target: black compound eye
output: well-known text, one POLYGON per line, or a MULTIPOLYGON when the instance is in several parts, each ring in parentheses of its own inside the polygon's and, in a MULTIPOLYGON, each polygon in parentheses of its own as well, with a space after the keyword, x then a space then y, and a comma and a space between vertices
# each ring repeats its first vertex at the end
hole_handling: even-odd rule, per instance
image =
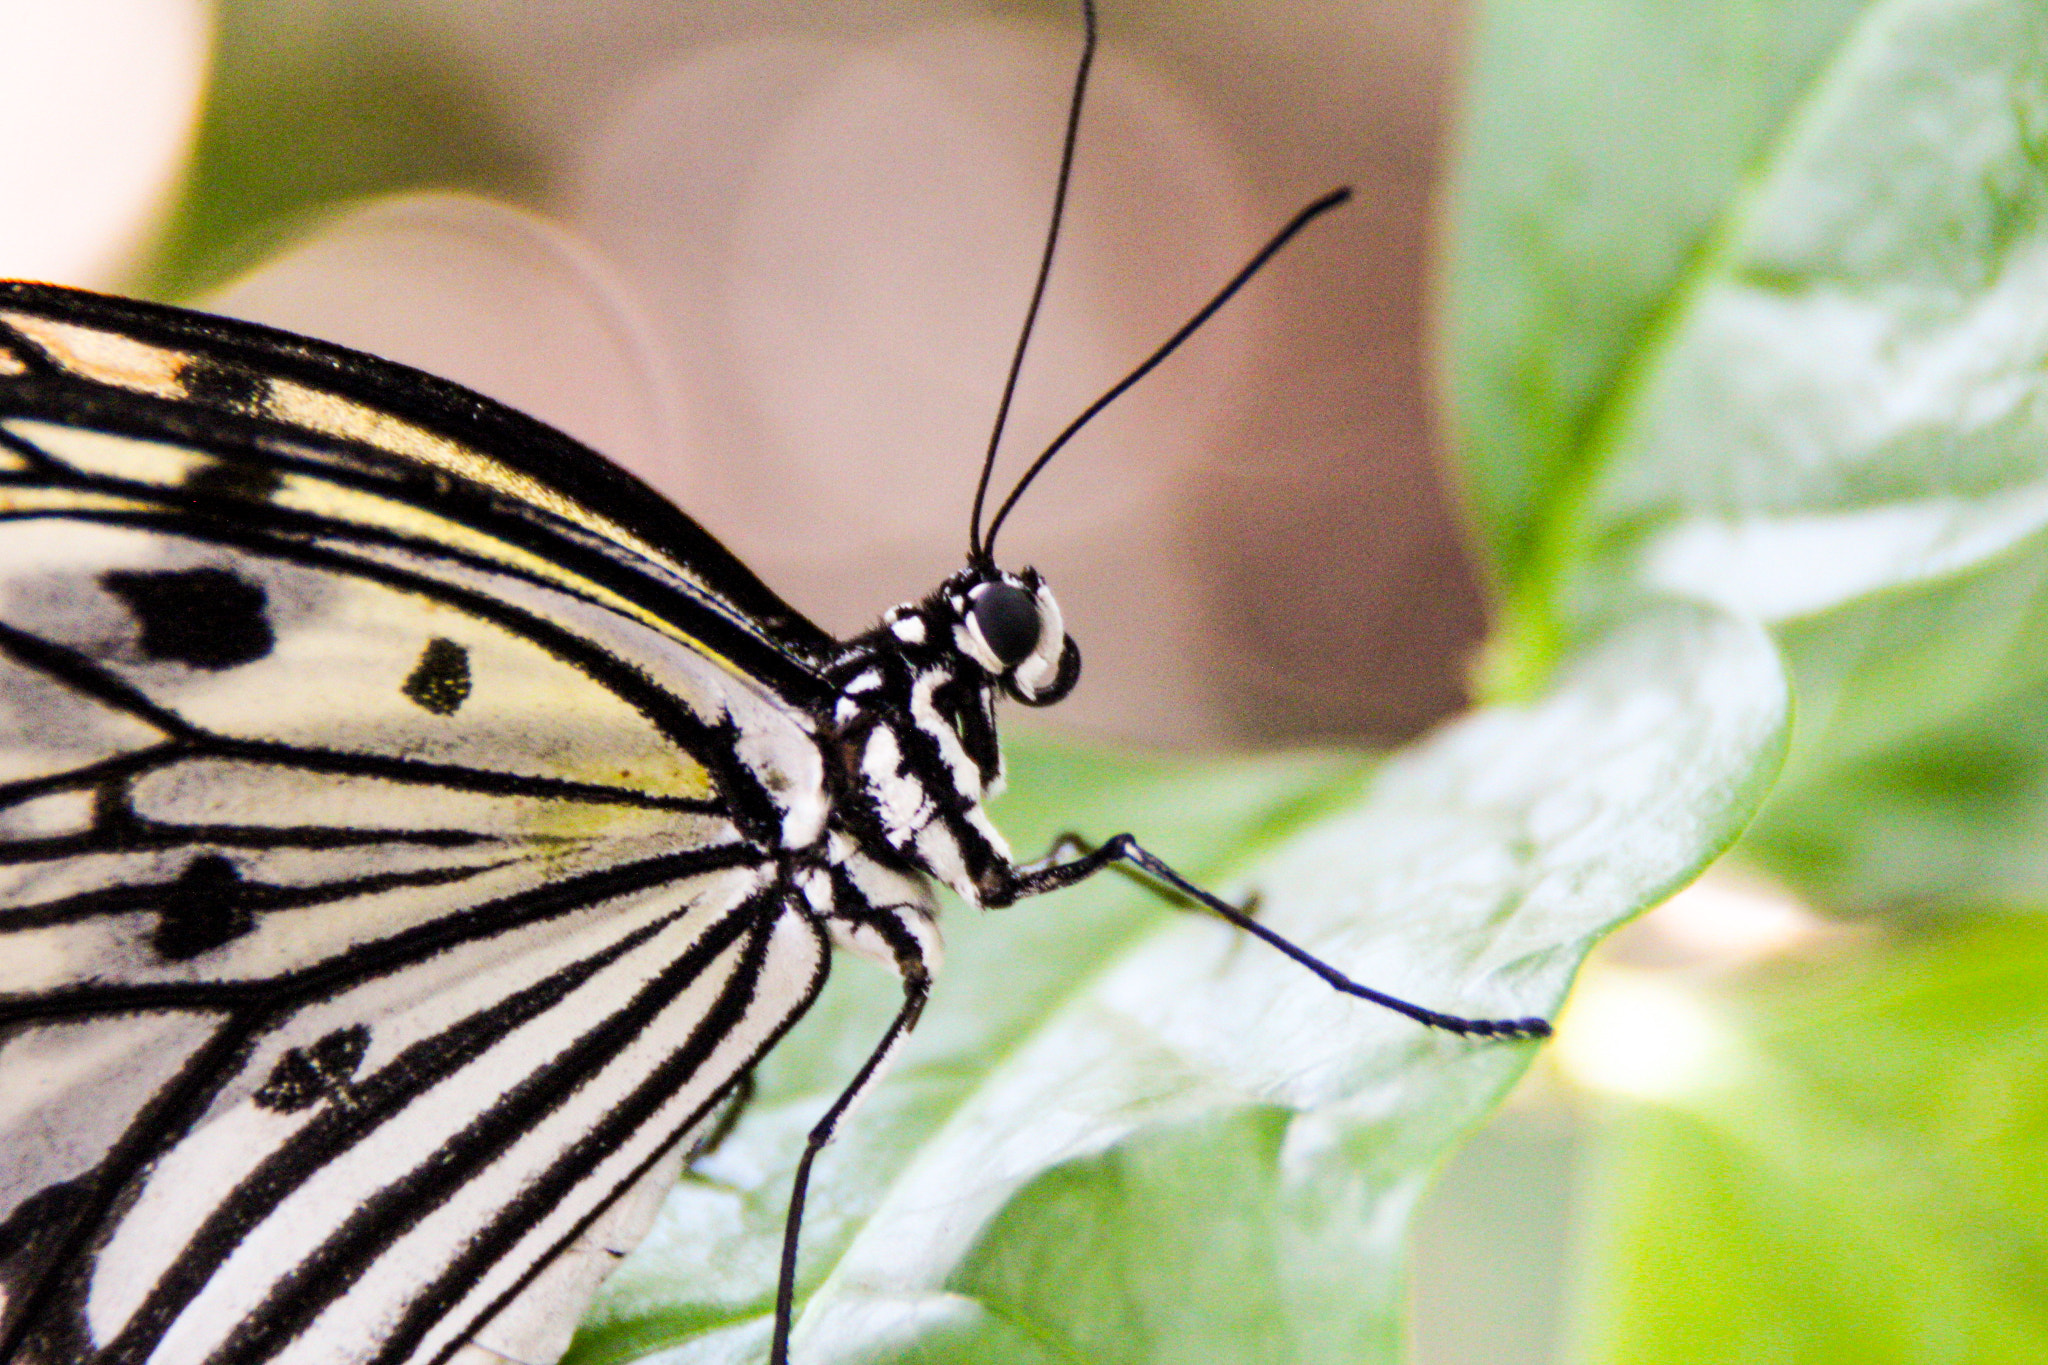
POLYGON ((1043 626, 1035 595, 1021 588, 1005 583, 993 583, 985 586, 974 594, 970 608, 976 629, 993 654, 1007 667, 1014 667, 1030 656, 1039 643, 1043 626))

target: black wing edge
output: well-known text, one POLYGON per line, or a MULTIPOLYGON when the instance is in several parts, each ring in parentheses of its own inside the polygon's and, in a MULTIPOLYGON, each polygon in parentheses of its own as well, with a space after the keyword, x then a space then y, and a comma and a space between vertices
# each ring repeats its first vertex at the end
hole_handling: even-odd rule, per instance
POLYGON ((801 658, 822 662, 837 651, 837 641, 785 602, 709 532, 642 480, 571 437, 496 400, 403 364, 275 328, 193 310, 44 283, 0 280, 0 307, 119 333, 153 344, 195 351, 336 393, 481 450, 660 547, 700 575, 776 640, 801 658))

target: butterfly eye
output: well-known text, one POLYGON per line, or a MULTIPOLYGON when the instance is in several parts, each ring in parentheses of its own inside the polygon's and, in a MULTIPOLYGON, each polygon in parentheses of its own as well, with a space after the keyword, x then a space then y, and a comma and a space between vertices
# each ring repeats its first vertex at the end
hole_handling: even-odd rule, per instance
POLYGON ((994 656, 1007 668, 1013 668, 1031 655, 1041 640, 1043 625, 1035 594, 1005 582, 985 585, 973 594, 970 609, 973 626, 994 656))

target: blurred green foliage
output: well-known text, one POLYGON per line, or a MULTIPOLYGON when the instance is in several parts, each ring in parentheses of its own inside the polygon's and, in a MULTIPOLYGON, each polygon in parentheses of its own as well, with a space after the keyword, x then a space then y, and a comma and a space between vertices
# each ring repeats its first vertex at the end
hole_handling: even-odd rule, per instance
POLYGON ((2041 1161, 2048 1125, 2048 919, 2031 913, 1877 931, 1839 960, 1786 965, 1721 996, 1722 1020, 1741 1052, 1734 1078, 1675 1105, 1616 1113, 1602 1135, 1604 1217, 1596 1249, 1605 1278, 1589 1300, 1585 1359, 1622 1365, 1692 1362, 1867 1362, 1871 1365, 2026 1365, 2048 1350, 2048 1176, 2041 1161))
POLYGON ((1696 0, 1574 0, 1564 4, 1497 1, 1478 5, 1467 73, 1441 304, 1451 352, 1446 376, 1468 505, 1506 604, 1534 593, 1538 612, 1563 509, 1591 476, 1611 410, 1630 390, 1631 374, 1694 282, 1734 199, 1864 9, 1866 0, 1767 0, 1739 5, 1696 0))

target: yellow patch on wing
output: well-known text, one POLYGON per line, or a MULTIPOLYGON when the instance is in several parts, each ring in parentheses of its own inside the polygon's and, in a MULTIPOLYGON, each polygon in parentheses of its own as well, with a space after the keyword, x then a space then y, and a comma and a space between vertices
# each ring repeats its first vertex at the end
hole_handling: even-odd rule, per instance
MULTIPOLYGON (((264 500, 272 505, 338 523, 369 528, 467 555, 563 588, 693 649, 733 676, 742 676, 736 665, 663 618, 601 584, 523 548, 407 502, 343 485, 315 474, 296 472, 285 475, 264 500)), ((36 419, 1 421, 0 426, 83 474, 177 490, 220 463, 211 453, 176 444, 88 430, 36 419)), ((70 492, 46 493, 56 501, 39 504, 54 509, 99 510, 137 510, 148 504, 70 492)), ((35 510, 34 500, 7 501, 13 492, 0 495, 0 510, 35 510)), ((0 468, 27 468, 26 462, 0 449, 0 468)))
POLYGON ((597 514, 537 480, 474 449, 404 419, 335 394, 287 380, 272 379, 267 409, 271 416, 329 435, 374 446, 542 509, 626 547, 677 574, 688 577, 682 566, 619 524, 597 514))
POLYGON ((0 487, 0 515, 19 515, 43 512, 136 512, 155 510, 156 504, 136 498, 68 489, 28 486, 0 487))
POLYGON ((23 313, 3 313, 0 318, 40 347, 51 361, 85 379, 176 400, 187 395, 182 373, 192 357, 186 352, 169 349, 103 330, 23 313))
MULTIPOLYGON (((364 490, 350 488, 313 475, 295 473, 285 476, 268 501, 277 506, 337 522, 379 529, 421 542, 443 546, 562 587, 672 638, 682 639, 701 652, 711 653, 692 637, 682 636, 669 622, 588 577, 571 572, 554 561, 414 505, 364 490)), ((718 659, 729 671, 738 672, 728 662, 718 659)))
POLYGON ((197 470, 215 462, 211 456, 190 447, 89 430, 73 426, 34 419, 19 419, 1 423, 7 430, 86 474, 174 488, 185 481, 197 470))

